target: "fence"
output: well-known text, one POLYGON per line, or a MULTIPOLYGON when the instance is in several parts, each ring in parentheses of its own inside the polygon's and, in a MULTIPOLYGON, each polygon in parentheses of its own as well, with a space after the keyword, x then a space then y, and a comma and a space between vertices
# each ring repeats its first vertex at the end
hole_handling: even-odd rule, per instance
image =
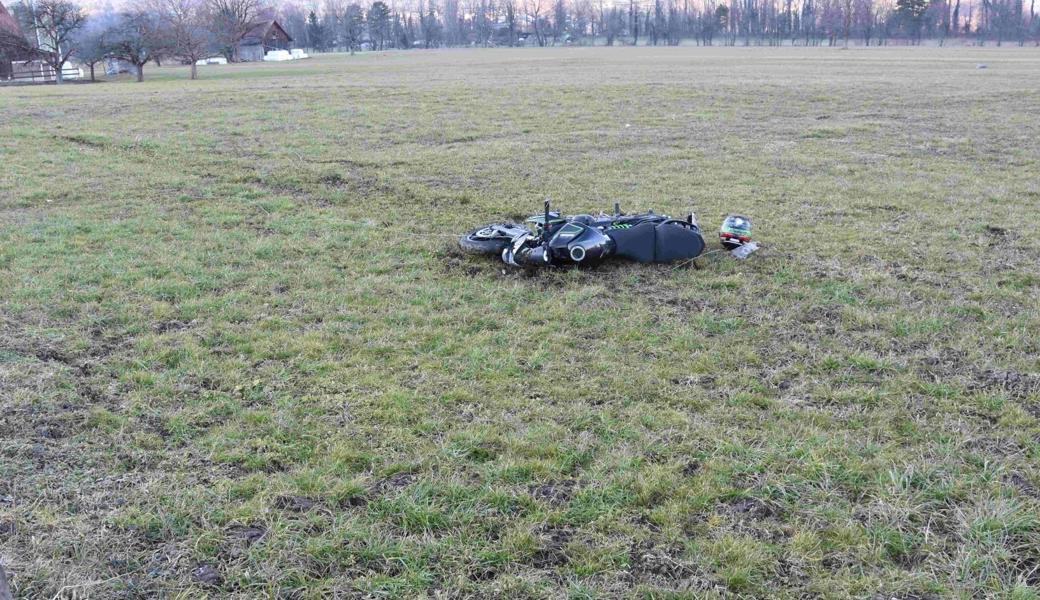
MULTIPOLYGON (((56 81, 56 74, 54 69, 37 61, 26 62, 28 63, 15 62, 11 64, 11 69, 6 80, 15 82, 26 83, 44 83, 56 81)), ((78 79, 83 77, 82 70, 78 68, 69 66, 65 66, 62 70, 63 79, 78 79)))

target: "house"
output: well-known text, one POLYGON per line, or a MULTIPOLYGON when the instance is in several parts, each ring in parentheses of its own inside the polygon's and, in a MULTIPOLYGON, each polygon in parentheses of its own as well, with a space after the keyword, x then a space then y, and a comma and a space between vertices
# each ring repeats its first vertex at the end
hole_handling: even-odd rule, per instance
POLYGON ((276 20, 268 20, 254 23, 239 43, 236 54, 239 61, 262 61, 267 52, 275 50, 290 50, 293 39, 286 32, 276 20))
MULTIPOLYGON (((56 71, 41 58, 41 53, 24 34, 17 21, 0 2, 0 81, 12 80, 25 83, 41 83, 54 82, 56 78, 56 71)), ((83 78, 82 70, 66 63, 62 71, 62 79, 72 79, 83 78)))
POLYGON ((17 21, 7 10, 0 2, 0 80, 12 79, 17 62, 23 63, 33 58, 30 51, 31 46, 25 37, 17 21))

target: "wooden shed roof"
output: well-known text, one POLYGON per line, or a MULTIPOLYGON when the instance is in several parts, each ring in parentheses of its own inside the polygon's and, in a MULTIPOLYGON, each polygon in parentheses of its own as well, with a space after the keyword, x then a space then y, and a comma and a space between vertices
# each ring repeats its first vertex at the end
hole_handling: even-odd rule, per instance
POLYGON ((289 41, 293 41, 292 37, 288 35, 278 22, 274 20, 267 20, 253 23, 248 31, 243 37, 241 43, 244 45, 257 45, 261 44, 270 37, 273 29, 279 34, 289 41))
POLYGON ((24 38, 24 34, 21 29, 18 23, 1 2, 0 4, 0 30, 9 35, 15 35, 24 38))

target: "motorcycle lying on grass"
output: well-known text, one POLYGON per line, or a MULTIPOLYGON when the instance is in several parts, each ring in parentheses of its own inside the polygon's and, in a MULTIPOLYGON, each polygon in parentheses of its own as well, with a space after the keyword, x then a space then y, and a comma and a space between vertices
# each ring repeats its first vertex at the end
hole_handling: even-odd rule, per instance
POLYGON ((595 265, 611 257, 620 257, 644 263, 663 263, 697 258, 705 251, 705 241, 692 213, 684 221, 650 212, 627 215, 621 213, 619 205, 615 204, 613 215, 601 214, 597 216, 583 214, 568 216, 550 210, 550 202, 546 200, 543 214, 530 217, 526 221, 531 227, 511 223, 491 224, 466 233, 459 241, 460 247, 467 252, 500 256, 508 265, 519 266, 595 265))

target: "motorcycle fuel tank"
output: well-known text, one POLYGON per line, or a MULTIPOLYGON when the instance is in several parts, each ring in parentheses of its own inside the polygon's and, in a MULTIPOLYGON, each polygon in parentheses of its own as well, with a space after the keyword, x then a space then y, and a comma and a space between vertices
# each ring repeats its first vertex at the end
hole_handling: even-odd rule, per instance
POLYGON ((562 262, 587 263, 595 263, 610 255, 613 251, 614 245, 613 241, 599 229, 580 223, 571 222, 562 227, 550 241, 549 246, 552 257, 562 262))

